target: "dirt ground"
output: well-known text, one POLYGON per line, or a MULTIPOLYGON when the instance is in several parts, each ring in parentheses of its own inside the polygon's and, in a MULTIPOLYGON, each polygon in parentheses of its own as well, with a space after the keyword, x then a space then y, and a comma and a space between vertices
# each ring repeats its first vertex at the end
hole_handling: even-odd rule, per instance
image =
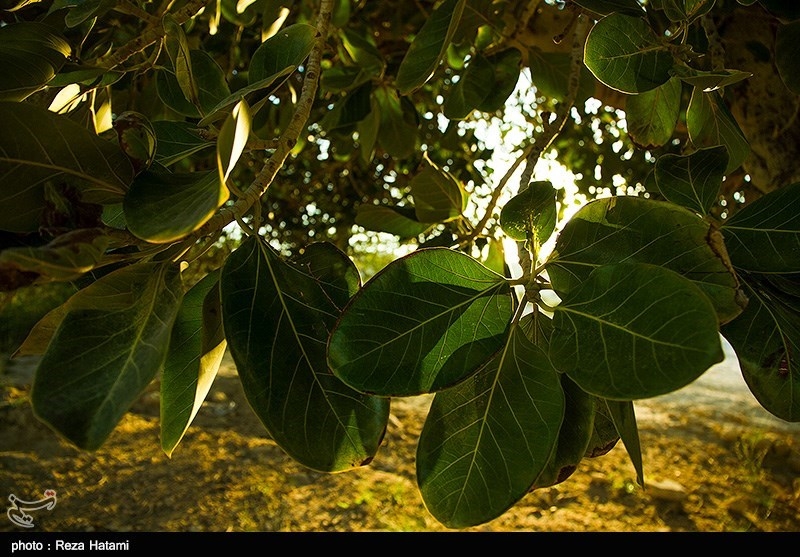
MULTIPOLYGON (((447 530, 427 512, 417 489, 414 469, 415 447, 430 399, 423 397, 393 400, 391 419, 384 443, 371 465, 351 472, 330 475, 311 471, 293 462, 271 441, 245 400, 229 361, 190 430, 170 459, 160 451, 158 437, 158 395, 156 385, 140 399, 101 449, 94 453, 80 452, 65 443, 32 416, 27 400, 29 385, 0 371, 0 496, 31 500, 41 498, 45 490, 56 490, 58 503, 52 508, 30 511, 37 531, 80 532, 222 532, 226 531, 341 532, 373 531, 434 532, 447 530)), ((636 485, 634 469, 621 443, 605 456, 585 460, 571 477, 557 486, 532 492, 505 514, 470 531, 609 532, 800 532, 800 427, 764 417, 749 419, 755 400, 745 406, 735 401, 729 409, 691 400, 661 397, 636 403, 647 489, 636 485)), ((22 531, 9 520, 0 519, 0 531, 22 531)))

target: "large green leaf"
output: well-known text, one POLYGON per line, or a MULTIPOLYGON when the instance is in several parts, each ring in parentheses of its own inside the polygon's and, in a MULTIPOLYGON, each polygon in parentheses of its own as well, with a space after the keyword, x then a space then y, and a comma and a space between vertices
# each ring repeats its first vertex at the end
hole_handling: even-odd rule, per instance
POLYGON ((328 348, 328 358, 334 373, 357 390, 387 396, 409 396, 436 391, 452 386, 473 374, 504 346, 513 310, 510 288, 505 279, 465 254, 444 248, 422 249, 394 261, 373 277, 351 300, 332 332, 328 348))
POLYGON ((530 341, 520 329, 514 327, 502 351, 472 379, 436 394, 421 434, 417 450, 417 480, 427 508, 440 522, 451 528, 462 528, 487 522, 499 516, 523 497, 550 460, 553 453, 564 413, 564 396, 557 371, 553 368, 544 352, 530 341))
POLYGON ((68 281, 76 279, 96 266, 101 260, 111 240, 101 228, 92 229, 78 229, 61 235, 45 246, 37 247, 29 247, 7 248, 0 252, 0 269, 10 266, 20 271, 36 273, 47 279, 59 281, 68 281))
POLYGON ((711 303, 700 288, 682 276, 661 266, 639 263, 621 263, 597 267, 579 287, 573 290, 555 307, 554 326, 550 355, 556 368, 565 372, 584 390, 601 397, 616 400, 630 400, 652 397, 674 391, 692 382, 724 357, 719 336, 717 316, 711 303))
POLYGON ((700 150, 685 156, 670 154, 662 155, 656 162, 654 173, 655 182, 659 191, 667 200, 697 212, 702 215, 708 214, 712 206, 716 203, 729 159, 727 151, 722 145, 700 150))
POLYGON ((556 448, 546 466, 536 479, 532 489, 539 489, 556 485, 565 481, 576 471, 579 464, 584 457, 592 438, 595 409, 598 399, 584 391, 565 374, 559 374, 559 379, 564 395, 564 416, 558 432, 556 448))
POLYGON ((296 263, 284 261, 262 239, 250 237, 228 258, 223 268, 220 281, 224 330, 248 401, 275 441, 291 456, 308 467, 323 471, 338 471, 367 464, 374 456, 384 433, 389 413, 389 399, 356 393, 333 375, 326 362, 326 343, 329 332, 355 287, 350 278, 352 264, 336 249, 339 265, 331 265, 331 256, 309 254, 310 258, 296 263), (311 273, 319 260, 321 269, 311 273))
MULTIPOLYGON (((215 116, 220 104, 226 101, 231 94, 223 71, 212 57, 204 51, 195 49, 190 51, 191 77, 197 85, 192 88, 195 98, 187 98, 187 94, 182 87, 177 74, 168 70, 159 70, 156 74, 156 84, 157 92, 163 103, 180 114, 192 118, 197 118, 204 115, 206 119, 215 116)), ((234 104, 241 98, 241 94, 229 103, 234 104)), ((197 125, 202 126, 206 125, 205 120, 197 125)))
POLYGON ((800 275, 782 275, 743 273, 743 280, 750 302, 742 315, 722 328, 722 333, 734 349, 744 378, 753 395, 765 409, 781 419, 793 422, 800 422, 800 369, 797 359, 800 349, 800 275))
POLYGON ((377 138, 382 147, 392 156, 401 159, 409 157, 415 153, 417 138, 417 125, 413 118, 415 116, 408 105, 403 103, 394 90, 383 87, 379 87, 374 90, 373 95, 372 109, 379 114, 379 125, 377 138))
POLYGON ((613 197, 593 201, 581 208, 567 223, 557 238, 554 251, 548 263, 548 272, 554 288, 562 295, 568 293, 586 279, 591 271, 601 265, 630 261, 660 265, 677 272, 696 283, 712 301, 721 322, 729 321, 741 312, 744 302, 721 235, 714 225, 689 210, 670 203, 635 197, 613 197))
POLYGON ((99 203, 112 203, 121 201, 133 177, 133 170, 129 160, 116 144, 101 139, 93 133, 65 117, 28 103, 0 102, 0 122, 4 122, 0 139, 0 229, 15 232, 31 232, 37 230, 44 205, 44 184, 56 179, 71 180, 81 190, 83 201, 99 203))
POLYGON ((587 37, 584 56, 586 65, 599 80, 611 88, 630 94, 642 93, 656 88, 669 81, 674 59, 668 45, 663 43, 644 19, 613 12, 596 23, 587 37))
POLYGON ((628 132, 633 142, 642 149, 651 149, 665 145, 672 137, 680 114, 682 86, 680 79, 672 78, 662 85, 649 91, 627 98, 625 107, 628 132))
POLYGON ((184 296, 172 330, 170 344, 161 379, 160 425, 162 449, 169 457, 180 442, 204 401, 217 374, 227 347, 222 322, 219 293, 219 271, 207 275, 191 288, 184 296))
POLYGON ((193 154, 214 146, 214 143, 203 139, 199 134, 197 125, 190 122, 182 122, 166 120, 152 122, 157 138, 157 148, 155 160, 165 166, 169 166, 193 154))
POLYGON ((402 239, 414 238, 424 233, 432 227, 431 223, 417 221, 414 209, 408 209, 401 207, 391 207, 379 205, 363 204, 358 207, 355 220, 356 224, 369 230, 388 233, 396 235, 402 239))
POLYGON ((274 75, 279 74, 290 68, 294 68, 301 64, 309 54, 313 47, 317 32, 316 28, 310 24, 297 23, 287 27, 265 41, 258 47, 251 57, 248 72, 248 83, 252 85, 274 75))
POLYGON ((172 63, 174 74, 185 98, 196 107, 200 107, 198 83, 194 76, 191 52, 185 32, 179 23, 170 14, 166 13, 163 18, 163 27, 165 35, 164 43, 169 57, 172 63))
POLYGON ((423 169, 410 180, 410 192, 413 198, 417 220, 422 222, 435 223, 448 221, 460 216, 466 208, 468 200, 468 196, 462 184, 453 176, 426 159, 423 169))
POLYGON ((397 87, 401 95, 409 94, 423 85, 432 76, 445 54, 448 47, 457 28, 467 0, 446 0, 435 8, 412 41, 398 69, 396 80, 397 87))
POLYGON ((689 104, 686 117, 689 136, 695 147, 699 148, 723 145, 728 150, 729 158, 725 173, 729 173, 738 168, 746 159, 750 151, 750 147, 748 142, 735 119, 731 114, 719 92, 704 93, 700 88, 694 88, 689 104))
POLYGON ((735 268, 754 272, 775 273, 791 273, 800 272, 800 214, 797 209, 800 198, 800 182, 789 186, 776 190, 754 201, 740 210, 723 223, 722 230, 731 260, 735 268))
POLYGON ((220 184, 226 184, 227 180, 245 149, 250 134, 251 124, 250 107, 243 98, 234 107, 221 128, 217 140, 217 162, 220 184))
POLYGON ((517 86, 521 72, 522 54, 518 49, 512 48, 487 57, 489 63, 493 69, 493 81, 487 94, 477 106, 478 110, 485 112, 492 112, 503 109, 507 100, 517 86))
POLYGON ((551 182, 547 181, 534 181, 507 202, 501 210, 500 223, 503 230, 508 236, 517 241, 532 241, 533 249, 538 250, 550 237, 555 230, 557 219, 556 193, 551 182))
POLYGON ((494 68, 483 54, 477 54, 470 61, 466 69, 448 93, 443 106, 444 115, 450 120, 461 120, 465 119, 488 97, 494 85, 494 68))
POLYGON ((21 101, 48 84, 62 68, 71 52, 71 47, 65 38, 53 28, 43 23, 28 21, 20 21, 0 27, 0 101, 21 101))
POLYGON ((68 300, 61 320, 36 370, 31 396, 34 411, 38 418, 81 449, 94 450, 101 446, 133 403, 158 372, 166 357, 172 325, 179 309, 183 292, 177 266, 155 263, 140 263, 112 272, 81 291, 68 300))
POLYGON ((136 178, 124 200, 123 205, 127 225, 132 234, 146 241, 157 243, 168 243, 182 238, 201 227, 228 198, 230 192, 220 181, 220 177, 216 171, 188 173, 175 173, 147 171, 136 178))

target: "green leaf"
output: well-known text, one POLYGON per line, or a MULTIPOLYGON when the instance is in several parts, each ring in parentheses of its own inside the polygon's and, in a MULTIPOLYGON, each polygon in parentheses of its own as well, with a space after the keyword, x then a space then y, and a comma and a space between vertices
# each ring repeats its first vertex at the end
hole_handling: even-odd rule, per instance
POLYGON ((48 279, 59 281, 68 281, 76 279, 92 269, 99 263, 110 243, 110 239, 102 229, 78 229, 61 235, 45 246, 33 247, 7 248, 0 252, 0 266, 11 266, 21 271, 36 273, 48 279))
POLYGON ((796 209, 800 195, 800 182, 774 191, 757 199, 744 207, 723 223, 721 228, 731 260, 735 268, 754 272, 775 273, 791 273, 800 272, 800 215, 796 209))
POLYGON ((186 293, 172 329, 169 350, 161 377, 161 398, 160 425, 162 449, 169 457, 180 442, 204 401, 215 379, 227 347, 223 329, 219 295, 219 271, 214 271, 203 278, 186 293))
POLYGON ((408 396, 437 391, 451 386, 473 374, 500 350, 506 341, 513 308, 510 288, 504 278, 465 254, 444 248, 431 248, 418 251, 394 261, 373 277, 351 300, 332 332, 328 348, 328 359, 335 374, 357 390, 387 396, 408 396))
POLYGON ((715 0, 662 0, 662 8, 669 19, 674 22, 680 22, 682 21, 691 22, 709 12, 714 5, 715 0))
POLYGON ((593 201, 584 206, 567 222, 556 241, 555 248, 547 267, 553 286, 560 295, 566 294, 586 280, 590 272, 599 266, 630 261, 659 265, 679 273, 697 284, 713 303, 721 322, 727 322, 741 312, 744 302, 720 232, 709 222, 691 211, 670 203, 635 197, 613 197, 593 201))
POLYGON ((381 74, 385 65, 382 55, 368 35, 360 33, 351 28, 340 29, 339 36, 345 50, 354 63, 364 69, 366 74, 376 76, 381 74))
POLYGON ((522 53, 514 47, 488 57, 488 61, 493 68, 493 84, 482 101, 478 103, 477 109, 484 112, 494 112, 503 108, 507 100, 517 86, 521 72, 522 53))
POLYGON ((796 94, 800 95, 800 57, 797 56, 797 45, 800 44, 800 20, 778 26, 775 45, 775 58, 774 62, 780 76, 787 88, 796 94))
MULTIPOLYGON (((199 50, 190 50, 190 63, 192 77, 196 86, 196 98, 187 98, 176 74, 168 70, 160 70, 156 72, 156 89, 160 98, 168 107, 184 116, 192 118, 205 117, 198 125, 202 127, 207 125, 207 120, 212 118, 220 109, 220 105, 228 100, 231 95, 223 71, 212 57, 206 52, 199 50)), ((239 95, 226 106, 234 104, 242 97, 239 95)))
POLYGON ((468 201, 468 196, 462 184, 450 174, 441 169, 426 158, 423 169, 410 180, 410 192, 413 197, 417 220, 426 223, 434 223, 445 222, 460 217, 465 209, 468 201))
MULTIPOLYGON (((389 413, 389 400, 356 393, 333 375, 327 365, 325 347, 329 332, 352 291, 341 287, 351 270, 342 277, 326 256, 322 273, 316 276, 308 271, 308 260, 302 264, 283 261, 262 239, 250 237, 226 260, 220 280, 224 329, 248 401, 275 441, 293 458, 312 469, 331 472, 364 465, 372 459, 382 439, 389 413)), ((341 269, 351 266, 345 255, 337 251, 341 269)), ((316 257, 312 257, 310 268, 315 268, 316 257)))
POLYGON ((248 83, 252 85, 276 75, 297 67, 303 62, 312 50, 317 34, 316 28, 308 24, 297 23, 286 27, 262 43, 251 56, 248 74, 248 83))
POLYGON ((706 93, 715 91, 749 78, 754 74, 737 70, 725 70, 703 71, 685 66, 677 65, 673 68, 672 72, 677 78, 701 90, 706 93))
POLYGON ((738 124, 731 114, 718 92, 704 93, 699 89, 694 88, 687 110, 687 126, 690 139, 694 146, 699 148, 723 145, 728 151, 729 159, 725 173, 729 173, 738 168, 746 159, 750 151, 750 147, 738 124))
POLYGON ((187 38, 182 27, 170 14, 166 14, 163 19, 163 26, 165 34, 165 46, 173 67, 175 77, 184 96, 195 108, 200 106, 198 85, 193 73, 191 53, 187 38))
POLYGON ((717 316, 708 298, 695 284, 675 272, 660 266, 640 263, 621 263, 599 267, 577 288, 573 290, 555 307, 553 336, 550 355, 556 368, 567 373, 582 389, 597 396, 615 400, 630 400, 653 397, 680 389, 696 379, 724 357, 720 341, 717 316))
POLYGON ((415 152, 417 141, 417 125, 412 119, 411 108, 407 109, 397 95, 396 91, 383 87, 377 87, 373 93, 373 111, 377 110, 380 118, 378 133, 378 141, 391 156, 401 159, 409 157, 415 152))
POLYGON ((654 172, 655 182, 660 193, 669 201, 697 212, 702 215, 706 215, 717 200, 729 158, 726 148, 719 146, 700 150, 685 156, 670 154, 662 155, 656 162, 654 172))
POLYGON ((585 458, 597 458, 609 453, 617 444, 620 440, 620 436, 617 430, 609 409, 609 404, 620 405, 632 405, 632 402, 609 401, 601 398, 595 397, 595 411, 593 421, 593 432, 585 453, 585 458))
POLYGON ((36 369, 31 397, 35 415, 77 447, 86 450, 95 450, 102 445, 131 405, 142 393, 158 372, 166 357, 172 325, 179 309, 183 292, 177 266, 154 263, 139 263, 110 273, 76 294, 67 301, 63 317, 36 369))
POLYGON ((185 173, 175 173, 147 171, 136 178, 123 202, 125 217, 130 232, 139 238, 154 243, 169 243, 182 238, 200 228, 228 198, 230 192, 220 181, 217 171, 185 173))
POLYGON ((413 209, 409 210, 402 207, 392 207, 368 204, 363 204, 358 207, 355 219, 356 224, 369 230, 393 234, 402 239, 414 238, 424 233, 431 228, 432 224, 428 222, 418 222, 413 209))
POLYGON ((136 111, 124 111, 116 116, 113 121, 113 128, 117 135, 118 142, 120 147, 129 159, 134 169, 134 173, 138 174, 150 167, 154 160, 157 147, 157 138, 155 130, 147 117, 136 111))
POLYGON ((417 451, 417 479, 422 496, 428 510, 448 528, 463 528, 487 522, 501 515, 523 497, 551 458, 564 412, 564 395, 559 382, 559 375, 542 350, 529 341, 519 328, 514 328, 501 352, 471 379, 436 394, 419 439, 417 451))
POLYGON ((155 160, 166 167, 194 154, 213 146, 213 143, 202 138, 198 132, 198 125, 190 122, 182 122, 166 120, 152 122, 157 138, 157 148, 155 160))
POLYGON ((49 25, 30 21, 23 21, 8 24, 0 27, 0 101, 21 101, 48 84, 62 68, 71 52, 71 47, 66 38, 49 25))
POLYGON ((604 399, 597 404, 605 404, 606 413, 610 418, 619 436, 622 441, 634 467, 637 473, 637 481, 640 486, 645 486, 642 455, 634 404, 629 401, 619 401, 604 399))
POLYGON ((665 145, 672 137, 680 114, 682 86, 680 79, 672 78, 662 85, 649 91, 636 95, 631 96, 626 99, 626 118, 629 134, 633 142, 642 149, 653 149, 665 145))
MULTIPOLYGON (((533 85, 543 94, 560 101, 566 99, 569 91, 569 84, 572 64, 570 54, 561 52, 543 52, 536 47, 529 49, 528 58, 533 85)), ((576 103, 582 103, 594 94, 594 89, 597 81, 585 65, 581 69, 576 103)))
POLYGON ((44 183, 58 179, 72 180, 81 192, 83 201, 95 203, 112 203, 121 201, 133 177, 133 169, 128 159, 118 146, 99 137, 68 118, 27 103, 0 102, 0 120, 3 124, 3 132, 0 136, 0 208, 0 229, 15 232, 32 232, 38 229, 41 213, 44 206, 44 183))
POLYGON ((401 95, 406 95, 418 89, 428 81, 435 71, 443 58, 457 28, 467 0, 444 0, 430 15, 412 41, 398 69, 396 80, 397 87, 401 95))
POLYGON ((462 120, 467 118, 489 95, 494 85, 494 69, 490 62, 482 54, 478 53, 470 61, 460 78, 448 93, 443 106, 444 115, 450 120, 462 120))
POLYGON ((584 391, 565 374, 559 374, 560 384, 564 394, 564 417, 559 429, 556 448, 545 468, 536 479, 531 490, 554 486, 567 480, 576 470, 587 450, 594 430, 593 426, 597 399, 584 391))
POLYGON ((556 193, 550 181, 533 181, 524 190, 513 197, 505 204, 500 213, 500 223, 503 230, 510 238, 519 241, 532 241, 537 251, 549 238, 555 230, 557 217, 556 193))
POLYGON ((750 302, 740 317, 722 327, 722 333, 734 349, 745 381, 755 397, 764 408, 779 418, 791 422, 800 422, 800 369, 797 358, 800 353, 800 285, 797 275, 778 275, 751 273, 743 273, 742 278, 750 302))
POLYGON ((644 12, 642 7, 637 0, 573 0, 575 4, 593 12, 603 15, 607 15, 615 12, 633 16, 643 16, 644 12))
POLYGON ((629 94, 636 94, 655 89, 669 80, 674 60, 667 44, 662 42, 645 20, 617 13, 612 13, 597 22, 591 30, 586 41, 584 57, 586 65, 598 80, 610 87, 629 94))
POLYGON ((249 108, 246 100, 242 99, 233 109, 231 113, 225 121, 219 133, 217 141, 217 164, 220 182, 224 186, 245 148, 250 133, 251 119, 249 108))

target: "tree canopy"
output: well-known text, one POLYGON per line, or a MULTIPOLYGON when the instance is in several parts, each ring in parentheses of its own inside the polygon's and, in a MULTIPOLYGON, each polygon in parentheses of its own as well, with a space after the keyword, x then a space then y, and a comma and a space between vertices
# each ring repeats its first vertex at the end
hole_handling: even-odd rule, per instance
POLYGON ((621 442, 644 485, 634 401, 680 390, 724 358, 723 339, 731 344, 747 385, 761 405, 780 420, 800 422, 800 173, 800 58, 800 6, 778 0, 218 0, 3 0, 0 16, 0 288, 7 295, 69 283, 76 291, 32 326, 14 353, 39 356, 30 399, 36 416, 77 448, 98 449, 149 384, 160 382, 161 450, 171 455, 190 426, 229 350, 251 407, 280 448, 306 467, 325 472, 346 471, 378 460, 393 398, 435 394, 417 446, 418 487, 432 516, 451 529, 479 525, 500 516, 531 491, 567 481, 585 458, 600 458, 621 442), (536 169, 549 162, 572 174, 572 190, 536 169), (403 251, 382 250, 389 263, 368 270, 365 255, 389 242, 403 251))

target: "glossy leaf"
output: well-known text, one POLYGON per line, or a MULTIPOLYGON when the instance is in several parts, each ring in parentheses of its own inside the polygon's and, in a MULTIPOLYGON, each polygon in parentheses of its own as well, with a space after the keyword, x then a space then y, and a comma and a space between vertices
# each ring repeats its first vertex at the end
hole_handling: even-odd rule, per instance
POLYGON ((220 130, 217 141, 217 166, 221 184, 225 184, 244 150, 250 133, 251 123, 251 116, 247 102, 243 98, 233 109, 220 130))
POLYGON ((450 387, 472 375, 504 346, 513 310, 510 289, 504 278, 465 254, 444 248, 422 249, 394 261, 377 274, 352 298, 332 332, 328 348, 328 359, 335 374, 356 390, 387 396, 409 396, 436 391, 450 387))
POLYGON ((390 155, 400 159, 409 157, 415 152, 417 139, 417 125, 412 120, 412 115, 402 102, 395 91, 384 87, 377 87, 373 93, 374 99, 373 110, 377 110, 379 115, 378 141, 381 145, 390 155))
POLYGON ((651 149, 663 146, 670 141, 675 130, 680 113, 682 88, 680 79, 672 78, 662 85, 644 93, 630 96, 626 101, 626 118, 629 135, 636 145, 643 149, 651 149))
POLYGON ((722 328, 722 333, 734 349, 745 381, 755 397, 764 408, 779 418, 792 422, 800 422, 800 369, 797 358, 800 353, 800 285, 797 275, 780 275, 744 273, 743 279, 750 302, 742 315, 722 328))
POLYGON ((449 92, 443 106, 444 114, 450 120, 462 120, 467 118, 473 111, 477 109, 490 93, 494 84, 494 69, 489 61, 482 54, 476 54, 470 61, 460 78, 449 92))
POLYGON ((500 215, 500 224, 504 232, 511 238, 518 241, 530 240, 534 245, 533 249, 538 250, 550 237, 555 229, 557 218, 556 193, 550 181, 534 181, 507 202, 502 209, 500 215))
POLYGON ((536 479, 532 489, 539 489, 556 485, 564 482, 576 471, 588 448, 594 430, 593 426, 597 399, 584 391, 578 386, 565 374, 559 374, 559 380, 564 396, 564 416, 558 432, 556 448, 546 466, 536 479))
POLYGON ((721 229, 734 267, 747 271, 769 273, 791 273, 800 272, 800 214, 797 210, 797 205, 800 198, 800 182, 774 191, 748 204, 723 223, 721 229))
POLYGON ((466 0, 447 0, 435 8, 412 41, 398 69, 396 80, 397 87, 401 95, 406 95, 416 90, 429 80, 443 58, 457 28, 466 4, 466 0))
POLYGON ((3 132, 0 136, 0 208, 0 229, 16 232, 31 232, 37 230, 44 203, 43 183, 56 178, 70 180, 80 189, 84 201, 98 203, 112 203, 121 201, 133 177, 133 169, 128 159, 117 145, 103 139, 65 117, 28 103, 0 102, 0 119, 3 123, 3 132))
POLYGON ((168 120, 160 120, 152 123, 157 139, 157 148, 155 160, 165 166, 169 166, 192 155, 208 148, 213 147, 213 143, 202 138, 198 133, 198 126, 190 122, 180 122, 168 120))
POLYGON ((746 159, 750 151, 750 146, 738 124, 731 114, 718 92, 704 93, 696 87, 692 94, 687 111, 687 128, 692 143, 698 148, 722 145, 728 150, 729 158, 725 173, 729 173, 738 168, 746 159))
POLYGON ((313 47, 317 32, 313 25, 297 23, 286 27, 262 43, 253 54, 250 60, 248 75, 248 83, 252 85, 282 73, 303 63, 313 47))
POLYGON ((715 91, 729 85, 742 81, 751 77, 753 73, 736 70, 725 70, 703 71, 685 66, 676 65, 673 69, 673 74, 682 81, 691 85, 701 90, 706 93, 715 91))
POLYGON ((675 22, 680 22, 682 21, 691 22, 709 12, 714 5, 715 0, 661 0, 662 8, 669 19, 675 22))
POLYGON ((800 95, 800 58, 797 54, 797 45, 800 44, 800 20, 780 25, 777 30, 775 46, 775 65, 781 78, 788 89, 796 94, 800 95))
POLYGON ((583 8, 602 15, 607 15, 611 13, 620 13, 632 16, 641 16, 645 14, 642 7, 637 0, 573 0, 575 4, 579 5, 583 8))
POLYGON ((645 481, 640 439, 636 420, 634 403, 630 401, 621 401, 605 399, 598 402, 598 406, 604 403, 606 411, 606 415, 610 418, 624 445, 633 466, 637 473, 637 483, 641 486, 645 487, 645 481))
POLYGON ((428 160, 425 161, 423 169, 413 177, 410 183, 410 192, 414 200, 415 211, 417 219, 422 222, 432 223, 445 222, 461 216, 466 207, 468 200, 468 195, 463 186, 457 179, 428 160))
POLYGON ((585 48, 585 63, 598 80, 614 89, 631 94, 646 92, 666 83, 671 77, 670 72, 675 61, 667 45, 662 43, 644 19, 616 13, 612 13, 596 23, 587 37, 585 48))
POLYGON ((139 263, 110 273, 68 299, 63 316, 36 370, 31 395, 32 404, 36 416, 76 446, 85 450, 95 450, 101 446, 133 403, 157 374, 166 357, 172 325, 179 309, 183 292, 177 267, 158 263, 139 263))
POLYGON ((174 74, 184 96, 190 103, 196 107, 200 105, 198 84, 193 73, 191 52, 187 38, 182 27, 170 14, 166 14, 163 19, 163 24, 165 35, 165 42, 166 50, 172 63, 174 74))
POLYGON ((501 352, 472 378, 436 394, 419 439, 417 451, 417 479, 426 507, 440 522, 451 528, 462 528, 487 522, 499 516, 523 497, 550 460, 564 413, 564 395, 559 382, 559 374, 551 365, 545 353, 531 342, 519 328, 514 328, 501 352))
POLYGON ((329 332, 355 287, 347 281, 352 264, 337 250, 340 266, 331 266, 330 257, 322 257, 322 269, 317 275, 308 271, 317 267, 318 255, 299 263, 285 261, 260 239, 251 236, 228 258, 222 270, 220 282, 224 329, 248 401, 275 441, 292 457, 308 467, 322 471, 340 471, 367 464, 373 458, 383 436, 389 413, 389 400, 357 393, 336 378, 327 366, 325 347, 329 332))
POLYGON ((0 252, 0 268, 12 267, 24 272, 36 273, 47 279, 59 281, 67 281, 76 279, 94 268, 101 261, 110 242, 110 238, 100 229, 79 229, 61 235, 45 246, 33 247, 7 248, 0 252))
POLYGON ((66 38, 54 28, 42 23, 30 21, 22 21, 8 24, 0 27, 0 101, 21 101, 48 84, 62 68, 72 50, 66 38))
POLYGON ((550 355, 556 368, 565 372, 584 390, 599 397, 617 400, 631 400, 656 396, 674 391, 692 382, 724 357, 719 337, 717 316, 711 303, 700 288, 684 277, 663 267, 639 263, 621 263, 599 267, 577 288, 568 293, 555 308, 553 336, 550 355))
POLYGON ((661 195, 669 201, 697 212, 702 215, 708 214, 717 200, 728 162, 728 152, 722 145, 700 150, 686 156, 670 154, 662 155, 656 162, 654 172, 655 182, 661 195))
POLYGON ((383 232, 395 235, 402 239, 407 239, 416 237, 430 229, 433 224, 417 221, 413 209, 407 210, 400 207, 390 207, 372 204, 359 206, 355 220, 356 224, 372 231, 383 232))
POLYGON ((566 294, 586 280, 590 272, 601 265, 633 261, 661 266, 679 273, 697 284, 713 303, 721 322, 727 322, 740 313, 745 302, 742 296, 720 232, 708 222, 693 212, 670 203, 635 197, 618 197, 595 200, 582 207, 566 224, 557 239, 554 251, 548 264, 548 272, 555 290, 561 294, 566 294))
POLYGON ((215 379, 227 347, 223 329, 219 295, 219 271, 207 275, 191 288, 184 296, 171 333, 169 349, 161 377, 160 430, 162 449, 169 457, 180 442, 204 401, 215 379))
POLYGON ((168 243, 182 238, 200 228, 228 198, 230 192, 220 181, 217 171, 186 173, 174 173, 149 171, 140 175, 134 182, 124 200, 123 205, 126 222, 131 233, 144 240, 155 243, 168 243))

